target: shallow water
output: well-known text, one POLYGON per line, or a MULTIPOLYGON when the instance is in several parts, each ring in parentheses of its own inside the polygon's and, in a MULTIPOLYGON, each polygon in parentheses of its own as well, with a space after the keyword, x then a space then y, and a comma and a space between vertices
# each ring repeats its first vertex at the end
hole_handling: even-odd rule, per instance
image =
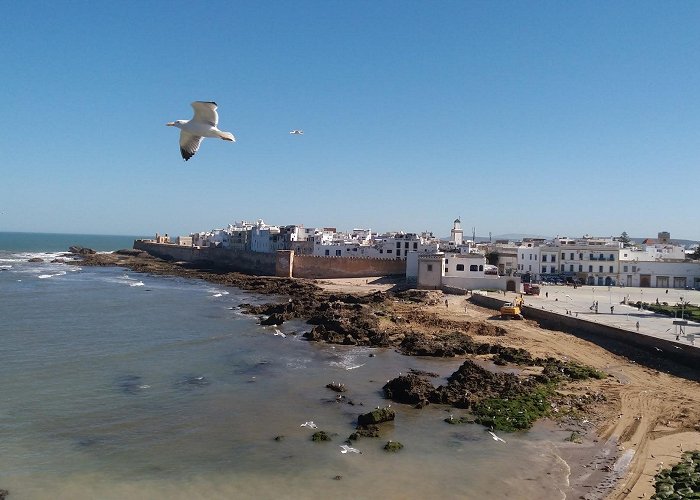
MULTIPOLYGON (((0 251, 0 315, 0 376, 4 383, 0 407, 0 488, 9 489, 12 499, 71 498, 428 498, 561 498, 568 471, 550 444, 563 436, 543 425, 527 433, 504 435, 506 444, 495 441, 478 425, 446 425, 447 408, 432 406, 419 410, 393 403, 397 421, 383 426, 381 439, 364 438, 352 444, 363 453, 340 454, 340 445, 353 431, 357 415, 389 402, 381 397, 381 385, 399 373, 414 368, 439 373, 433 384, 439 385, 462 361, 404 357, 390 350, 327 345, 303 341, 300 334, 310 327, 297 321, 278 328, 287 336, 276 335, 275 327, 261 327, 255 318, 237 313, 237 304, 272 300, 203 282, 136 274, 117 268, 83 268, 61 264, 27 262, 36 252, 0 251), (310 420, 334 437, 332 442, 314 443, 309 438, 314 431, 299 425, 310 420), (332 381, 344 383, 349 389, 341 403, 325 385, 332 381), (389 454, 381 448, 390 439, 406 445, 399 453, 389 454)), ((48 261, 55 254, 42 254, 48 261)))

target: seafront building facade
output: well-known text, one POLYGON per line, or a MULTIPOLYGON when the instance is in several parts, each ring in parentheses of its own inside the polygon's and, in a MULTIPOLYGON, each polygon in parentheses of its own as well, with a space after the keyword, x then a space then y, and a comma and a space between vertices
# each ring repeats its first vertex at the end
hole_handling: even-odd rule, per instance
POLYGON ((657 239, 649 239, 637 244, 612 237, 592 237, 587 235, 580 238, 558 237, 552 239, 526 238, 521 241, 498 240, 478 243, 464 238, 461 221, 458 217, 453 223, 449 238, 441 240, 429 232, 415 233, 399 231, 380 234, 366 228, 343 232, 333 227, 310 228, 299 224, 282 226, 266 224, 261 218, 255 222, 240 221, 223 228, 177 237, 174 244, 168 235, 156 235, 155 243, 197 248, 218 248, 255 254, 272 254, 279 251, 291 251, 294 255, 331 259, 326 266, 334 266, 332 259, 398 260, 405 263, 405 276, 410 281, 419 282, 421 269, 425 279, 428 259, 439 263, 441 283, 495 276, 522 277, 523 281, 570 283, 597 286, 619 286, 700 289, 700 261, 689 260, 685 248, 672 242, 668 232, 660 232, 657 239), (474 260, 485 261, 473 265, 474 260))

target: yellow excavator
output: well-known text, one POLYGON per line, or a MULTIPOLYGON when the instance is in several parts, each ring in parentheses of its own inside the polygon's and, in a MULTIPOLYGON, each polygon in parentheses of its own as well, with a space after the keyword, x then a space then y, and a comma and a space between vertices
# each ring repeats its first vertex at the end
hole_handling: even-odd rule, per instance
POLYGON ((500 315, 501 319, 523 319, 523 316, 521 312, 521 307, 524 301, 522 297, 518 296, 511 302, 504 304, 500 309, 500 315))

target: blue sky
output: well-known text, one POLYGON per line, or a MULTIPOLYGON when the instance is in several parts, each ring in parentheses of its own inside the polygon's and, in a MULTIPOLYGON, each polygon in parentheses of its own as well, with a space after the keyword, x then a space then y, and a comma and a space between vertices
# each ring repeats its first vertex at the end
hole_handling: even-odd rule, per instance
POLYGON ((263 218, 267 223, 415 231, 447 235, 455 216, 480 235, 511 233, 579 236, 583 234, 651 236, 664 229, 677 238, 699 239, 698 202, 700 182, 700 2, 652 2, 319 1, 313 2, 25 2, 6 2, 0 22, 0 79, 4 102, 0 116, 0 230, 110 234, 184 234, 223 226, 236 220, 263 218), (235 133, 238 143, 206 139, 196 156, 186 163, 179 157, 178 130, 163 125, 168 121, 191 118, 191 100, 213 100, 219 104, 220 128, 235 133), (295 127, 305 130, 304 136, 288 135, 295 127))

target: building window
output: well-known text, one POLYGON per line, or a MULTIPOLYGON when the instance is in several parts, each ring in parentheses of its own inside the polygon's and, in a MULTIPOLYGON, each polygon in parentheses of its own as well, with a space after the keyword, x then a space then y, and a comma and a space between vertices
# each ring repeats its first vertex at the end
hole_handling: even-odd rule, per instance
POLYGON ((479 265, 479 271, 483 271, 484 267, 483 269, 483 265, 479 265))
POLYGON ((448 264, 449 263, 449 259, 445 259, 445 264, 448 264))
POLYGON ((573 272, 574 270, 574 266, 572 263, 570 266, 570 272, 573 272))
POLYGON ((556 254, 552 254, 551 257, 551 262, 555 262, 556 258, 556 254))
POLYGON ((405 242, 404 247, 406 249, 410 248, 409 247, 409 242, 405 242))
POLYGON ((401 250, 399 249, 397 249, 396 254, 398 256, 402 255, 401 254, 401 250))
POLYGON ((574 260, 574 253, 570 253, 570 260, 574 260))
POLYGON ((336 256, 341 256, 341 250, 336 250, 335 253, 336 256))
POLYGON ((581 265, 578 266, 578 271, 581 272, 583 271, 583 266, 581 265))
POLYGON ((325 251, 325 256, 329 256, 330 254, 330 252, 327 248, 325 251))
POLYGON ((579 253, 579 260, 583 260, 583 253, 579 253))
POLYGON ((418 246, 417 242, 414 242, 413 245, 413 249, 416 250, 417 250, 418 246))
POLYGON ((594 266, 590 265, 588 267, 588 272, 592 272, 593 271, 593 267, 594 266))
POLYGON ((554 274, 556 272, 556 268, 555 266, 551 266, 550 271, 550 273, 554 274))
POLYGON ((561 254, 561 259, 564 260, 565 258, 565 254, 563 251, 561 254))
POLYGON ((464 271, 464 265, 462 264, 457 264, 456 266, 456 270, 459 271, 464 271))
POLYGON ((604 254, 601 253, 599 256, 599 260, 604 260, 604 254))
POLYGON ((401 246, 401 242, 396 242, 396 248, 400 248, 401 246))
POLYGON ((432 264, 427 264, 427 271, 432 272, 433 268, 432 264))
POLYGON ((599 272, 601 272, 602 274, 603 270, 603 266, 599 266, 599 272))
POLYGON ((546 273, 546 268, 547 270, 546 266, 542 266, 542 271, 541 271, 543 274, 546 273))
POLYGON ((614 260, 614 254, 610 254, 609 259, 610 260, 614 260))
POLYGON ((383 254, 384 251, 382 250, 384 249, 380 249, 379 252, 381 254, 383 254))
POLYGON ((612 266, 609 267, 609 272, 611 273, 615 272, 612 270, 615 268, 612 266))
POLYGON ((623 272, 627 273, 628 271, 628 266, 626 265, 624 266, 623 267, 623 272))
POLYGON ((476 271, 478 271, 478 266, 476 265, 470 265, 470 269, 469 270, 473 272, 476 271))
POLYGON ((542 262, 546 262, 547 261, 547 257, 546 254, 543 254, 542 257, 542 262))
POLYGON ((449 271, 449 270, 446 266, 445 268, 445 273, 448 273, 449 271))
POLYGON ((561 264, 561 271, 564 272, 565 268, 564 264, 561 264))
POLYGON ((389 248, 387 251, 387 254, 391 254, 392 252, 391 248, 390 250, 389 248))

